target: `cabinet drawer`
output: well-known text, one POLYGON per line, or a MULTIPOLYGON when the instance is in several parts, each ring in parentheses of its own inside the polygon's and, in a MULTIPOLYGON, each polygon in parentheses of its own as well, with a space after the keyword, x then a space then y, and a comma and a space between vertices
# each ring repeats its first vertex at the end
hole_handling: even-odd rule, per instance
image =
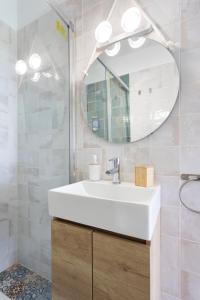
POLYGON ((95 231, 93 234, 93 300, 150 300, 150 248, 148 245, 121 238, 119 237, 95 231))
POLYGON ((92 300, 92 230, 87 228, 60 221, 55 219, 52 223, 52 272, 53 294, 53 300, 92 300))

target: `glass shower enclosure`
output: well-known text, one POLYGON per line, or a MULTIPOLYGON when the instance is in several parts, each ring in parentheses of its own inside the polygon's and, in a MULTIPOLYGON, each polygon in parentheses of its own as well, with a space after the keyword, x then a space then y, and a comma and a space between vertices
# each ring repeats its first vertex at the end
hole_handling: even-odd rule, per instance
MULTIPOLYGON (((30 19, 24 21, 17 34, 17 61, 24 61, 28 69, 22 74, 18 71, 18 181, 18 201, 19 205, 18 226, 18 249, 19 261, 23 264, 46 278, 50 278, 51 274, 51 220, 48 214, 48 190, 60 186, 65 185, 69 183, 70 127, 70 121, 69 117, 70 111, 70 70, 69 29, 56 12, 42 0, 41 11, 35 11, 28 15, 30 19)), ((27 11, 25 6, 19 12, 19 19, 25 17, 20 15, 23 11, 27 11)), ((28 1, 30 7, 34 0, 28 1)))

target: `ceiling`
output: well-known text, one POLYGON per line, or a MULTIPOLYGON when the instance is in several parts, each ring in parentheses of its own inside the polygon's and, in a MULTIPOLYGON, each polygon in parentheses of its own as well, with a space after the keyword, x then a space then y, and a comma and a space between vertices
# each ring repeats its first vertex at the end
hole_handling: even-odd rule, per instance
MULTIPOLYGON (((18 2, 18 24, 17 29, 19 29, 23 27, 37 19, 41 16, 47 13, 50 9, 50 8, 46 2, 46 0, 13 0, 18 2)), ((5 0, 7 1, 9 0, 5 0)))
POLYGON ((17 6, 18 8, 17 2, 19 1, 15 0, 0 0, 0 20, 4 22, 14 29, 18 28, 17 27, 17 6))
POLYGON ((7 24, 15 30, 17 30, 23 27, 49 11, 50 9, 45 0, 0 0, 0 20, 6 23, 7 24))
MULTIPOLYGON (((21 29, 22 28, 40 17, 45 14, 51 9, 48 4, 46 0, 0 0, 0 21, 3 21, 15 30, 21 29)), ((65 18, 65 15, 69 19, 74 20, 79 17, 80 17, 81 13, 81 9, 82 1, 80 0, 49 0, 49 2, 57 8, 65 18)))

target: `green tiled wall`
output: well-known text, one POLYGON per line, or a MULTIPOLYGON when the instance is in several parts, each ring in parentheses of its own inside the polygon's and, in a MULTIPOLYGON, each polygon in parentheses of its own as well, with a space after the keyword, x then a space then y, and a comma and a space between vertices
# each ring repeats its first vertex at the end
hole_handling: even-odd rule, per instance
MULTIPOLYGON (((107 101, 110 101, 111 109, 112 113, 111 120, 111 137, 110 141, 117 143, 126 142, 130 140, 129 110, 129 94, 125 91, 114 77, 111 77, 110 79, 94 83, 87 85, 87 117, 89 126, 98 136, 103 138, 107 140, 109 139, 108 128, 108 122, 107 101), (93 119, 98 120, 99 125, 97 131, 93 130, 93 119)), ((121 76, 121 78, 128 87, 129 85, 129 74, 121 76)))

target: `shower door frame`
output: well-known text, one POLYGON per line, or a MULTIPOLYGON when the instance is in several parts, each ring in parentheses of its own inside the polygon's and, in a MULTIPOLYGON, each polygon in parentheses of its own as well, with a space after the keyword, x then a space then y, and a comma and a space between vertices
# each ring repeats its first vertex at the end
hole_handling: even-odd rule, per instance
POLYGON ((75 136, 76 132, 75 127, 76 129, 75 122, 76 118, 74 117, 76 116, 75 111, 75 26, 73 22, 69 19, 67 19, 65 15, 64 17, 61 12, 48 0, 46 0, 47 3, 56 14, 66 26, 68 30, 68 61, 69 67, 68 71, 69 85, 69 90, 68 94, 69 104, 68 118, 69 120, 68 135, 69 149, 68 153, 69 169, 69 184, 74 183, 76 180, 75 155, 75 136))
POLYGON ((68 26, 68 31, 69 37, 68 41, 69 45, 68 57, 69 65, 69 114, 69 184, 76 182, 76 177, 75 158, 76 160, 75 154, 75 150, 76 146, 75 141, 76 128, 75 123, 76 125, 75 94, 75 36, 74 32, 70 26, 68 26))

